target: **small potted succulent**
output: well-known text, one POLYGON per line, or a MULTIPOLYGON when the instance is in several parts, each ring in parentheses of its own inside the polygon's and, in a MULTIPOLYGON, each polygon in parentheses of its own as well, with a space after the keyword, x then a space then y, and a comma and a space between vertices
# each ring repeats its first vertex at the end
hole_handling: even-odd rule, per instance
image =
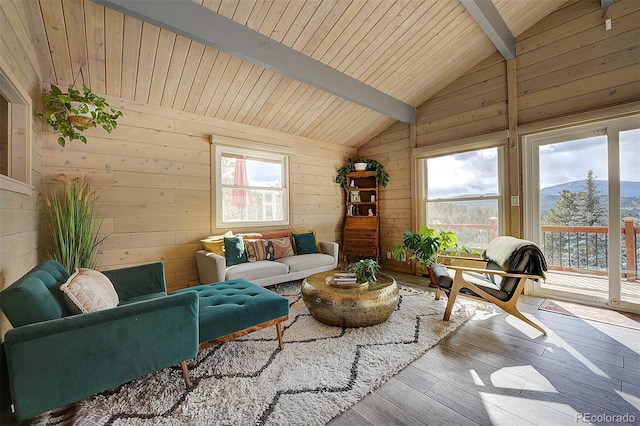
POLYGON ((56 140, 63 148, 67 140, 70 142, 77 139, 86 144, 87 138, 81 133, 91 127, 100 126, 109 133, 117 127, 117 119, 122 116, 122 112, 110 107, 104 98, 97 95, 84 85, 82 91, 71 84, 66 93, 52 83, 51 90, 43 96, 43 113, 39 115, 44 118, 54 131, 62 135, 56 140))
POLYGON ((359 170, 367 170, 376 172, 376 181, 385 188, 389 180, 389 174, 385 172, 382 164, 375 160, 364 157, 357 157, 353 159, 348 157, 346 166, 340 167, 337 171, 338 174, 335 180, 340 185, 346 190, 348 189, 347 174, 359 170), (362 168, 364 164, 366 167, 362 168))
POLYGON ((349 271, 356 274, 358 283, 375 282, 377 281, 376 274, 380 272, 380 266, 375 260, 366 258, 358 261, 353 264, 349 267, 349 271))

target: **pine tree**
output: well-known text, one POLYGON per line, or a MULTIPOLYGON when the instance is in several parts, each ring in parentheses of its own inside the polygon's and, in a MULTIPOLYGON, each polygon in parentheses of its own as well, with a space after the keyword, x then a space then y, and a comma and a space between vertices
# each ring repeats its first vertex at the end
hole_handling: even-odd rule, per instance
POLYGON ((560 194, 560 198, 556 202, 555 207, 549 209, 548 213, 542 219, 542 224, 545 225, 568 226, 577 225, 578 220, 577 216, 578 206, 578 198, 575 193, 564 189, 560 194))
POLYGON ((607 211, 604 200, 605 196, 597 189, 596 178, 593 174, 593 170, 588 170, 586 178, 583 185, 584 191, 576 193, 566 190, 561 191, 560 196, 555 205, 542 219, 542 225, 573 226, 606 226, 608 221, 607 211))
POLYGON ((595 176, 593 176, 593 171, 589 169, 584 184, 585 192, 580 192, 578 195, 578 208, 580 225, 587 226, 606 226, 608 221, 607 209, 605 208, 603 200, 604 196, 598 191, 595 176))

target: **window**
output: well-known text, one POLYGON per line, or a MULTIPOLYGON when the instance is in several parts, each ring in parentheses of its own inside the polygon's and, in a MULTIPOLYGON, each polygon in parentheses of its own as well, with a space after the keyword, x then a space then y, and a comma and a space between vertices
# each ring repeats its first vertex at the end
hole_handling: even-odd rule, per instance
POLYGON ((492 240, 499 235, 502 228, 504 204, 503 200, 502 181, 503 148, 494 146, 475 150, 427 157, 419 160, 419 169, 422 176, 420 186, 422 197, 420 216, 421 220, 420 226, 426 226, 454 231, 458 237, 459 242, 475 249, 482 249, 492 240))
POLYGON ((288 164, 288 156, 283 153, 269 152, 237 147, 217 145, 215 149, 216 179, 216 195, 215 199, 216 227, 288 225, 289 221, 288 164))
POLYGON ((29 195, 31 194, 30 180, 31 176, 31 167, 30 160, 31 150, 30 146, 31 126, 31 105, 26 101, 27 97, 23 95, 9 79, 5 73, 0 68, 0 188, 29 195))

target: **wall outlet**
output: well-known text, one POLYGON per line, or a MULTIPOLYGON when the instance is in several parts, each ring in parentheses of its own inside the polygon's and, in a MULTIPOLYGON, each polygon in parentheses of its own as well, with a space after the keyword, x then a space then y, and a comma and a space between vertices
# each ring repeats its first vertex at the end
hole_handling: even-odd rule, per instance
POLYGON ((386 252, 386 257, 389 261, 392 257, 391 256, 391 252, 386 252))
POLYGON ((605 24, 605 28, 607 31, 611 29, 612 25, 612 23, 611 18, 607 19, 606 18, 605 24))
POLYGON ((514 206, 519 206, 519 196, 515 195, 517 196, 511 196, 511 206, 516 207, 514 206))

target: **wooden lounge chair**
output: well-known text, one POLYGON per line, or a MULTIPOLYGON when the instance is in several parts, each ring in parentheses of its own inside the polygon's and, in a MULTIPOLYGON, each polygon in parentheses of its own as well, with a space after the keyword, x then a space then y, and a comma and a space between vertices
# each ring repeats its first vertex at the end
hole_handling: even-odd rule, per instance
POLYGON ((520 319, 546 335, 545 330, 522 314, 517 307, 517 302, 527 279, 537 280, 544 279, 544 272, 548 268, 543 254, 536 244, 532 242, 507 236, 501 236, 492 241, 487 247, 481 258, 474 258, 446 256, 440 257, 445 264, 436 264, 432 266, 430 273, 430 279, 437 287, 435 300, 439 300, 442 290, 448 295, 448 301, 443 320, 448 321, 457 296, 460 295, 495 304, 506 312, 520 319), (448 270, 456 271, 453 279, 448 270))

